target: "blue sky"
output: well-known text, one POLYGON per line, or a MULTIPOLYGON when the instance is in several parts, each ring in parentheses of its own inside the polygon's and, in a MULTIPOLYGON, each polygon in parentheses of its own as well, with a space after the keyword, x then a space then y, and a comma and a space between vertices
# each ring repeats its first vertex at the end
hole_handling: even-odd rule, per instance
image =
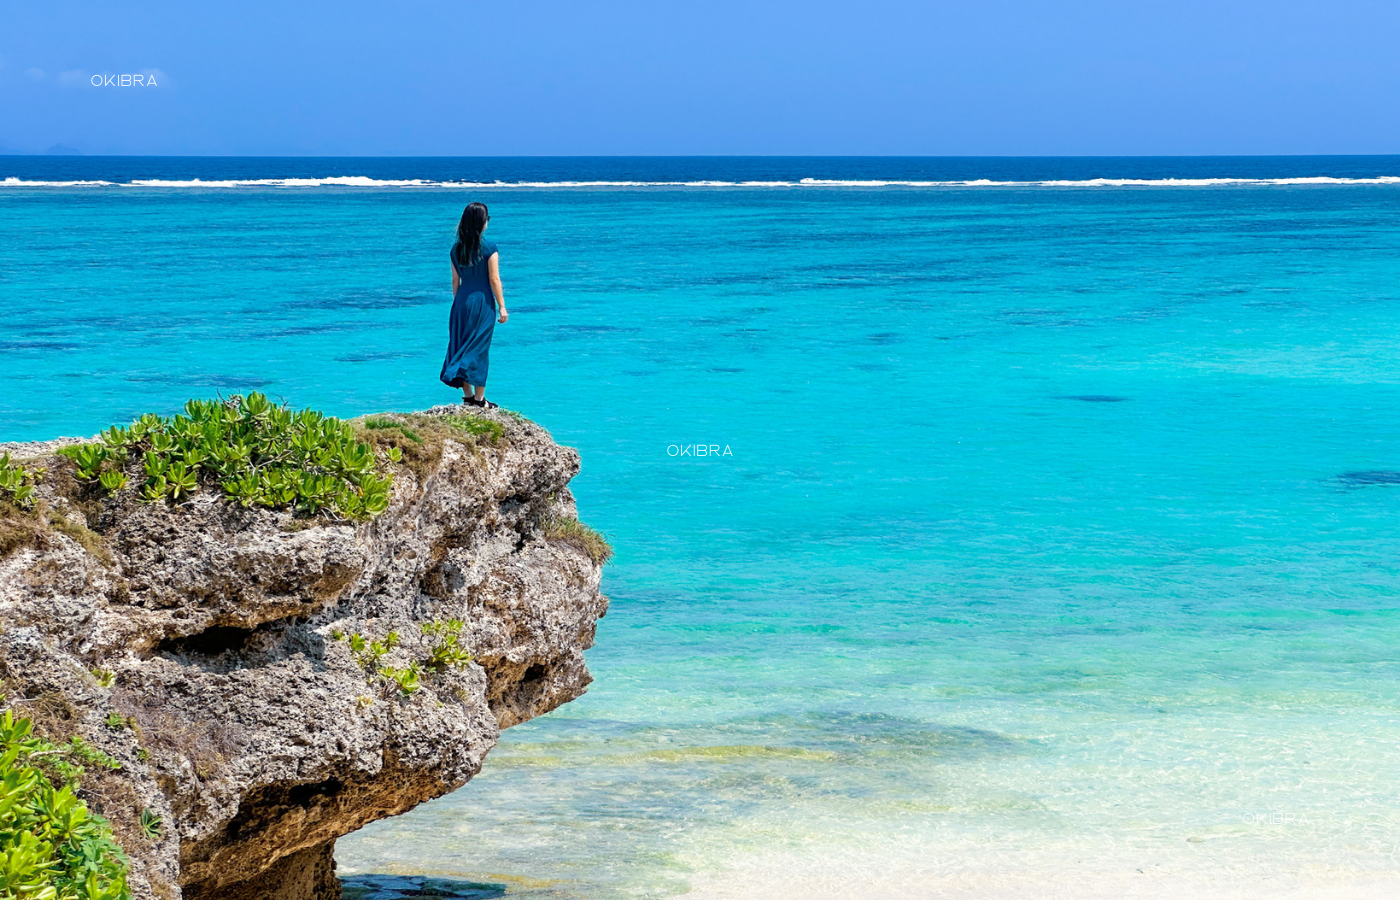
POLYGON ((11 0, 0 7, 0 150, 37 152, 60 143, 90 153, 305 155, 512 155, 791 154, 1036 155, 1400 153, 1400 2, 1191 0, 1177 2, 982 0, 964 2, 716 0, 681 2, 513 0, 496 4, 411 2, 76 3, 11 0), (155 88, 91 85, 93 74, 156 74, 155 88))

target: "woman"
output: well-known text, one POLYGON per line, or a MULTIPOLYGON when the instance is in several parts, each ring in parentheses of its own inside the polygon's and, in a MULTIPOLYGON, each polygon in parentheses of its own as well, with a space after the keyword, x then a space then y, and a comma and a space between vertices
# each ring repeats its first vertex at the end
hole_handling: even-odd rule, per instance
POLYGON ((488 370, 488 356, 495 322, 505 323, 508 318, 499 274, 497 246, 481 237, 489 221, 489 212, 484 204, 475 201, 466 207, 457 228, 457 240, 450 253, 453 270, 453 303, 450 315, 448 348, 440 379, 446 384, 463 389, 463 403, 483 409, 495 409, 498 405, 485 400, 484 393, 488 370))

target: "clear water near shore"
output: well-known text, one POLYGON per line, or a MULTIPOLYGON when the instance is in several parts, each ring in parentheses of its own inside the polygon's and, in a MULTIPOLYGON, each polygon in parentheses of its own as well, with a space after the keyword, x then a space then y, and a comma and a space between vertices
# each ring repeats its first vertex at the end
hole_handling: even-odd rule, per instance
POLYGON ((0 180, 267 179, 364 175, 380 180, 575 181, 1252 179, 1367 178, 1370 184, 1193 186, 726 188, 0 187, 1 439, 77 434, 194 396, 253 388, 342 415, 439 403, 451 226, 467 198, 489 202, 513 319, 496 333, 490 394, 581 450, 585 467, 574 485, 584 519, 611 535, 619 553, 604 579, 614 605, 588 658, 598 681, 583 699, 510 731, 466 789, 341 841, 341 873, 417 875, 503 887, 505 896, 601 900, 681 894, 715 897, 1393 896, 1400 885, 1400 802, 1392 788, 1400 765, 1400 349, 1400 189, 1400 159, 1195 161, 620 161, 476 162, 22 160, 0 157, 0 180), (733 457, 670 457, 668 444, 728 444, 733 457))

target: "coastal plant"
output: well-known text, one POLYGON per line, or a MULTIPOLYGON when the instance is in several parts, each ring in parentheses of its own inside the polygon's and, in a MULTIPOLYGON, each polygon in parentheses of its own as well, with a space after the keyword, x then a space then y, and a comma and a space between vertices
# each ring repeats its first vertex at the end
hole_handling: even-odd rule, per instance
POLYGON ((104 562, 110 562, 110 556, 101 538, 89 528, 83 515, 86 511, 81 500, 70 507, 55 508, 36 494, 36 486, 43 482, 47 469, 37 466, 26 466, 13 461, 8 453, 0 453, 0 559, 21 547, 44 547, 47 539, 55 533, 64 535, 104 562))
POLYGON ((135 426, 128 428, 114 425, 101 432, 99 436, 104 445, 114 451, 126 451, 139 439, 135 436, 135 426))
MULTIPOLYGON (((184 502, 205 489, 213 489, 242 506, 294 511, 301 516, 328 515, 350 520, 366 520, 387 511, 393 477, 379 470, 373 447, 356 439, 355 427, 313 410, 293 410, 255 392, 221 400, 188 400, 182 414, 166 417, 145 413, 128 427, 114 426, 101 433, 99 442, 68 446, 57 452, 73 462, 75 478, 111 493, 127 488, 131 474, 141 478, 139 498, 147 502, 184 502)), ((0 473, 0 491, 14 478, 0 473)))
POLYGON ((453 619, 445 621, 434 621, 423 623, 421 629, 424 635, 429 641, 428 653, 423 666, 430 671, 441 673, 453 668, 465 667, 474 657, 472 653, 460 643, 461 632, 464 626, 462 620, 453 619))
POLYGON ((6 500, 22 507, 29 507, 34 503, 34 485, 40 477, 38 473, 30 471, 19 465, 12 463, 10 453, 0 454, 0 500, 6 500))
POLYGON ((386 666, 379 669, 379 674, 397 686, 404 697, 409 697, 419 689, 420 685, 421 668, 418 663, 413 663, 403 668, 398 668, 386 666))
POLYGON ((331 634, 334 640, 347 639, 352 658, 365 671, 367 682, 372 682, 374 676, 383 672, 379 661, 399 644, 399 634, 395 631, 390 631, 382 639, 370 640, 358 633, 345 635, 337 630, 331 634))
POLYGON ((155 841, 160 838, 163 828, 163 818, 147 807, 140 813, 139 823, 142 833, 148 840, 155 841))
POLYGON ((84 767, 73 760, 67 748, 57 748, 33 754, 32 764, 39 769, 57 785, 67 785, 76 789, 80 782, 85 771, 84 767))
POLYGON ((128 723, 127 719, 115 712, 110 712, 104 721, 105 726, 113 730, 120 730, 127 727, 128 723))
MULTIPOLYGON (((386 686, 396 687, 402 696, 409 697, 419 690, 423 674, 439 674, 468 665, 474 658, 473 654, 461 644, 461 634, 465 626, 460 619, 442 621, 435 620, 421 624, 422 641, 414 643, 422 657, 401 668, 383 663, 384 658, 402 644, 398 631, 390 631, 382 638, 375 640, 358 633, 345 633, 337 628, 329 633, 334 641, 346 641, 352 658, 365 673, 367 683, 373 684, 378 677, 386 686)), ((369 704, 359 703, 362 708, 369 704)))
POLYGON ((100 686, 105 687, 110 687, 115 683, 116 675, 112 670, 101 668, 92 669, 92 674, 100 686))
POLYGON ((198 489, 198 470, 190 468, 183 462, 172 462, 169 467, 164 477, 167 491, 171 499, 177 501, 186 499, 198 489))
POLYGON ((58 455, 66 457, 74 461, 77 467, 77 476, 80 480, 91 481, 98 479, 104 464, 112 457, 110 450, 104 443, 71 445, 58 450, 58 455))
MULTIPOLYGON (((17 900, 128 900, 132 896, 127 886, 128 862, 105 819, 92 813, 76 793, 76 779, 55 778, 53 762, 72 751, 33 735, 31 721, 6 710, 0 717, 0 897, 17 900)), ((80 767, 69 765, 70 773, 82 774, 80 767)))
POLYGON ((88 767, 118 770, 122 768, 122 762, 85 742, 81 737, 74 736, 70 739, 67 749, 69 756, 74 760, 88 767))

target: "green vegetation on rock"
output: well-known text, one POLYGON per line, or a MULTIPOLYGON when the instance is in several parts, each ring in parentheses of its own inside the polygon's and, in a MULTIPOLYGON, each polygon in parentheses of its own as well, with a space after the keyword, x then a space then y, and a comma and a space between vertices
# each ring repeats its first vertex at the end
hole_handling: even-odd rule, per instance
POLYGON ((313 410, 294 410, 275 404, 257 392, 215 401, 189 400, 184 414, 167 418, 146 413, 128 427, 114 426, 101 433, 101 442, 66 447, 58 452, 75 463, 77 478, 111 492, 125 489, 132 475, 141 480, 140 498, 146 502, 183 501, 205 487, 215 487, 241 505, 294 510, 306 516, 333 513, 352 520, 368 519, 387 510, 392 477, 378 472, 378 461, 371 446, 357 440, 353 426, 313 410))
POLYGON ((421 483, 439 465, 445 446, 452 442, 476 453, 503 443, 507 425, 500 418, 456 411, 452 414, 382 414, 343 422, 313 410, 291 410, 256 392, 224 399, 187 401, 183 415, 143 415, 126 427, 114 426, 102 432, 98 441, 62 447, 56 454, 67 461, 50 473, 33 459, 15 461, 0 453, 0 559, 23 547, 44 548, 55 533, 64 534, 106 563, 111 557, 102 535, 111 519, 105 497, 156 503, 182 503, 208 490, 244 506, 294 511, 304 524, 321 517, 342 521, 368 521, 387 510, 395 473, 409 472, 421 483))
POLYGON ((607 562, 613 555, 613 551, 605 536, 573 517, 560 517, 548 520, 545 524, 544 532, 548 539, 570 544, 584 551, 594 563, 601 565, 607 562))
POLYGON ((7 900, 126 900, 131 896, 126 883, 127 859, 113 839, 108 823, 74 795, 83 770, 73 759, 110 767, 120 764, 76 739, 65 748, 32 735, 32 723, 6 710, 0 718, 0 898, 7 900))
POLYGON ((0 456, 0 500, 22 507, 32 506, 34 495, 34 485, 39 479, 42 473, 32 472, 11 462, 11 455, 7 452, 0 456))
POLYGON ((439 464, 445 444, 450 441, 476 449, 485 446, 496 446, 504 439, 505 427, 502 423, 486 416, 464 412, 448 415, 404 414, 383 414, 354 421, 357 438, 372 445, 395 464, 402 463, 422 480, 439 464))
POLYGON ((488 418, 473 416, 459 416, 457 417, 441 417, 440 421, 445 425, 465 435, 474 441, 481 440, 489 444, 494 444, 501 440, 504 435, 505 429, 501 423, 488 418))
POLYGON ((37 508, 33 487, 42 477, 42 471, 32 471, 11 462, 10 453, 0 454, 0 559, 17 548, 34 543, 42 530, 39 520, 43 511, 37 508))
POLYGON ((339 630, 331 631, 332 641, 346 641, 352 658, 365 673, 367 684, 374 684, 376 676, 382 684, 395 686, 403 697, 410 697, 419 689, 423 673, 442 674, 454 669, 465 668, 475 657, 460 641, 465 624, 459 619, 445 621, 433 620, 421 624, 422 640, 418 643, 422 658, 413 660, 405 667, 396 667, 383 664, 381 660, 402 644, 398 632, 390 630, 383 639, 371 640, 358 633, 347 634, 339 630))
POLYGON ((424 667, 435 672, 444 672, 450 669, 464 667, 474 659, 474 654, 460 643, 461 633, 466 624, 461 619, 451 619, 446 621, 435 620, 423 623, 420 627, 423 634, 429 642, 428 654, 424 661, 424 667))

